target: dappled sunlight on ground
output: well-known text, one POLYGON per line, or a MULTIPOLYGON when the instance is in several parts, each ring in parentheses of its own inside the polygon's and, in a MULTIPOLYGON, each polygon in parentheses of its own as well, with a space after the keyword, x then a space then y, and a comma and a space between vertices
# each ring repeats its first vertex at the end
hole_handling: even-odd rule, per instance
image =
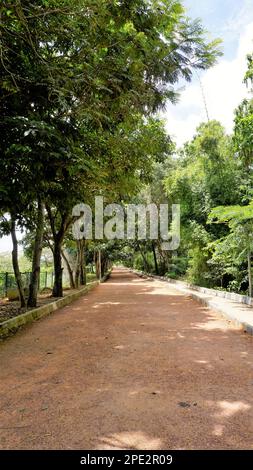
POLYGON ((218 315, 165 283, 138 278, 128 271, 113 271, 111 279, 71 305, 32 325, 0 345, 0 395, 1 399, 0 418, 4 431, 0 429, 0 448, 67 449, 240 449, 253 448, 253 338, 243 334, 218 315))
POLYGON ((125 432, 117 433, 104 437, 100 438, 100 444, 95 448, 98 450, 102 449, 105 450, 119 450, 123 449, 150 450, 157 450, 162 449, 162 440, 157 438, 153 438, 144 433, 140 431, 136 432, 129 432, 125 432))
MULTIPOLYGON (((214 425, 212 433, 215 437, 222 438, 227 431, 228 433, 232 423, 233 418, 239 419, 239 424, 243 417, 247 418, 247 413, 251 410, 252 406, 245 402, 239 401, 230 402, 226 400, 215 402, 208 402, 207 405, 213 409, 214 407, 216 410, 213 416, 216 422, 214 425)), ((249 447, 252 448, 253 444, 249 447)))
POLYGON ((101 302, 96 305, 104 306, 111 305, 109 306, 114 305, 120 305, 120 302, 113 302, 107 301, 109 302, 101 302))
POLYGON ((217 314, 210 314, 210 311, 206 310, 208 311, 208 315, 206 321, 196 323, 192 323, 191 325, 193 329, 198 329, 207 331, 218 330, 225 332, 229 329, 230 330, 239 331, 240 329, 239 327, 234 324, 233 323, 221 318, 217 318, 217 314))
MULTIPOLYGON (((154 296, 155 295, 160 295, 173 297, 174 296, 178 297, 181 296, 183 297, 183 294, 175 290, 172 290, 167 287, 154 286, 154 288, 152 285, 152 289, 151 291, 150 287, 147 287, 145 294, 154 296)), ((135 295, 140 295, 144 292, 139 292, 135 295)))
POLYGON ((96 309, 102 307, 111 306, 115 306, 120 305, 120 302, 98 302, 91 308, 96 309))
POLYGON ((218 437, 222 437, 222 436, 224 432, 225 426, 223 425, 218 424, 214 426, 213 435, 218 437))
POLYGON ((240 401, 234 402, 225 401, 221 401, 217 403, 217 405, 220 410, 217 414, 216 416, 222 418, 228 418, 236 414, 237 413, 244 412, 250 409, 251 407, 250 405, 240 401))

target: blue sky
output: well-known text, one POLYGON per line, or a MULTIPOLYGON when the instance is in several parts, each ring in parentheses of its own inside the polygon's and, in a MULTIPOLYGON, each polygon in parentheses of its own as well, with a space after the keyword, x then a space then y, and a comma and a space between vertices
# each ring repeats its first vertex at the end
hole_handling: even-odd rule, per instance
MULTIPOLYGON (((200 73, 209 113, 211 119, 217 119, 222 122, 228 132, 232 132, 234 111, 243 98, 247 96, 247 90, 243 82, 243 78, 246 71, 246 55, 253 51, 253 0, 184 0, 183 2, 190 18, 200 18, 204 26, 208 31, 208 38, 221 38, 223 42, 222 47, 224 55, 219 60, 217 65, 208 71, 200 73)), ((191 85, 186 84, 179 103, 175 106, 168 104, 165 116, 167 130, 174 138, 179 145, 192 138, 199 123, 206 120, 204 105, 200 84, 195 77, 191 85)))
POLYGON ((221 37, 224 41, 224 49, 225 57, 229 58, 233 58, 238 42, 238 38, 241 28, 245 27, 245 25, 253 21, 253 4, 252 0, 184 0, 183 3, 189 12, 189 16, 194 18, 198 17, 201 18, 203 23, 208 30, 215 37, 221 37))

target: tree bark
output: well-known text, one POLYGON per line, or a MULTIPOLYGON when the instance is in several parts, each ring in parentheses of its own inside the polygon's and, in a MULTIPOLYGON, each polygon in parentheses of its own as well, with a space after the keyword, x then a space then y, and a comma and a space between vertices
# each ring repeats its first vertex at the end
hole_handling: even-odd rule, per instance
POLYGON ((98 280, 101 280, 102 275, 101 264, 101 251, 99 250, 94 252, 94 259, 96 271, 96 276, 98 280))
POLYGON ((85 240, 81 240, 80 247, 81 251, 80 256, 80 284, 83 286, 87 284, 86 266, 86 262, 85 245, 85 240))
POLYGON ((63 297, 63 282, 62 284, 63 276, 63 272, 61 256, 61 250, 62 242, 57 236, 54 242, 53 260, 54 258, 54 280, 53 293, 53 297, 63 297))
POLYGON ((252 297, 252 280, 251 263, 251 253, 249 249, 248 254, 248 272, 249 288, 249 296, 252 297))
POLYGON ((148 274, 149 270, 149 266, 146 258, 144 253, 141 248, 139 244, 139 250, 141 255, 143 259, 144 268, 145 272, 147 272, 148 274))
POLYGON ((159 272, 158 266, 156 253, 155 249, 155 245, 153 241, 152 244, 152 249, 154 258, 155 270, 155 271, 158 276, 159 272))
POLYGON ((50 205, 46 205, 46 207, 49 219, 53 237, 54 243, 53 249, 54 269, 54 276, 53 297, 63 297, 63 284, 62 286, 63 274, 62 261, 61 256, 63 240, 65 235, 73 220, 70 214, 66 212, 60 214, 60 226, 58 230, 56 228, 56 216, 53 215, 50 205))
POLYGON ((35 243, 34 248, 32 268, 32 273, 29 288, 28 307, 37 307, 37 298, 39 285, 40 271, 40 267, 42 250, 44 229, 44 203, 40 200, 38 200, 38 214, 36 232, 35 243))
POLYGON ((170 265, 172 260, 172 252, 170 251, 166 251, 162 250, 161 243, 161 242, 159 239, 157 242, 157 247, 160 258, 160 268, 159 272, 162 276, 163 275, 170 269, 170 265))
POLYGON ((77 251, 76 265, 75 274, 75 287, 78 288, 80 284, 80 280, 81 266, 81 251, 80 247, 81 245, 81 241, 79 240, 76 241, 77 251))
POLYGON ((21 308, 25 308, 26 306, 25 296, 24 289, 22 281, 22 279, 19 267, 18 256, 18 243, 16 235, 16 226, 15 219, 12 215, 11 218, 11 234, 13 246, 12 255, 12 260, 13 268, 17 285, 19 293, 20 300, 20 304, 21 308))
POLYGON ((101 250, 99 250, 98 253, 98 272, 99 280, 101 280, 102 276, 102 267, 101 254, 101 250))
POLYGON ((68 272, 70 284, 71 289, 75 289, 74 275, 68 259, 63 249, 62 252, 62 256, 66 264, 68 272))

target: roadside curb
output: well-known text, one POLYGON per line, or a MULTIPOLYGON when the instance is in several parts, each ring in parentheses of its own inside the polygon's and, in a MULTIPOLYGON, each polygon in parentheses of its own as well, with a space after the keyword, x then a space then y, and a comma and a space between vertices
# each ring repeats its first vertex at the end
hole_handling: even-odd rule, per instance
POLYGON ((226 308, 219 304, 219 297, 214 295, 212 299, 210 299, 211 291, 209 294, 208 289, 203 289, 203 292, 196 293, 197 291, 188 287, 186 283, 179 284, 179 282, 173 282, 174 280, 169 279, 165 277, 154 275, 150 275, 146 273, 134 270, 131 270, 132 272, 141 277, 159 280, 170 284, 177 290, 197 301, 204 306, 208 308, 213 310, 219 314, 224 318, 234 324, 238 328, 239 328, 253 337, 253 310, 251 305, 243 304, 233 299, 229 300, 224 298, 223 300, 227 302, 226 308), (252 315, 252 320, 248 321, 242 318, 252 315), (228 309, 233 310, 241 310, 236 312, 228 311, 228 309))
MULTIPOLYGON (((244 321, 240 320, 239 316, 233 315, 232 313, 225 311, 222 307, 218 305, 218 303, 212 300, 205 299, 198 294, 194 293, 189 293, 189 294, 192 298, 208 308, 213 310, 218 313, 223 317, 228 320, 232 323, 237 327, 241 329, 245 332, 252 336, 253 336, 253 310, 252 313, 252 324, 249 323, 244 321)), ((250 309, 250 306, 246 308, 250 309)))
POLYGON ((109 272, 99 281, 94 281, 82 288, 73 293, 62 298, 32 310, 26 312, 10 319, 0 323, 0 340, 6 339, 7 337, 12 335, 16 333, 20 328, 28 324, 45 317, 65 306, 70 304, 74 301, 78 299, 82 296, 86 294, 101 283, 105 282, 109 277, 111 272, 109 272))

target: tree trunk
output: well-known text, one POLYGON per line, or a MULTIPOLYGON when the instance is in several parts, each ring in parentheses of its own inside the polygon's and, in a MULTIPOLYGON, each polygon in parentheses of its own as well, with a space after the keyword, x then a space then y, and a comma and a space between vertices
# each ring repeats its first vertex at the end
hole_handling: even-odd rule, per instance
POLYGON ((80 284, 83 286, 87 284, 86 268, 86 264, 85 245, 85 240, 82 240, 80 244, 81 253, 80 254, 80 284))
POLYGON ((163 275, 170 270, 170 267, 172 259, 172 252, 170 251, 166 251, 162 250, 161 243, 161 242, 159 239, 157 243, 157 248, 159 253, 160 259, 160 269, 159 271, 160 275, 163 275))
POLYGON ((74 275, 68 259, 63 249, 62 252, 62 256, 66 264, 69 276, 70 285, 71 289, 75 289, 74 275))
POLYGON ((252 297, 252 280, 251 263, 251 253, 249 249, 248 254, 248 271, 249 287, 249 296, 252 297))
POLYGON ((38 214, 36 232, 35 243, 34 248, 32 268, 32 273, 29 288, 28 307, 37 307, 37 298, 39 285, 40 271, 41 255, 42 251, 44 228, 44 204, 39 199, 38 204, 38 214))
POLYGON ((80 245, 81 247, 81 241, 79 240, 76 241, 77 251, 76 267, 75 274, 75 287, 78 288, 80 284, 80 280, 81 264, 81 250, 80 245))
POLYGON ((102 275, 101 266, 101 251, 99 250, 94 252, 94 257, 96 272, 96 276, 98 280, 101 280, 102 275))
POLYGON ((144 271, 148 273, 149 271, 149 266, 144 253, 141 248, 139 244, 139 250, 141 255, 143 259, 144 269, 144 271))
POLYGON ((155 245, 153 241, 152 244, 152 249, 154 258, 155 270, 155 271, 158 276, 159 272, 158 266, 156 253, 155 249, 155 245))
POLYGON ((53 297, 63 297, 63 284, 62 286, 63 272, 61 256, 61 247, 62 243, 57 237, 54 242, 54 250, 53 254, 54 262, 54 280, 53 293, 53 297))
POLYGON ((102 276, 102 270, 101 255, 101 250, 99 250, 98 253, 98 277, 101 282, 102 276))
POLYGON ((60 226, 57 231, 56 224, 56 216, 54 216, 50 206, 46 204, 46 207, 51 228, 54 242, 53 250, 54 268, 54 276, 53 297, 63 297, 63 288, 62 284, 63 278, 63 272, 61 254, 62 250, 62 246, 64 239, 64 237, 73 220, 69 213, 67 212, 60 214, 61 219, 60 222, 60 226))
POLYGON ((107 260, 103 255, 101 262, 101 279, 105 276, 107 268, 107 260))
POLYGON ((12 255, 12 260, 13 268, 18 289, 19 293, 20 300, 20 304, 21 308, 25 308, 26 306, 25 296, 24 289, 22 281, 21 272, 20 274, 18 259, 18 242, 16 236, 16 229, 15 220, 12 215, 11 218, 11 234, 13 246, 12 255))

